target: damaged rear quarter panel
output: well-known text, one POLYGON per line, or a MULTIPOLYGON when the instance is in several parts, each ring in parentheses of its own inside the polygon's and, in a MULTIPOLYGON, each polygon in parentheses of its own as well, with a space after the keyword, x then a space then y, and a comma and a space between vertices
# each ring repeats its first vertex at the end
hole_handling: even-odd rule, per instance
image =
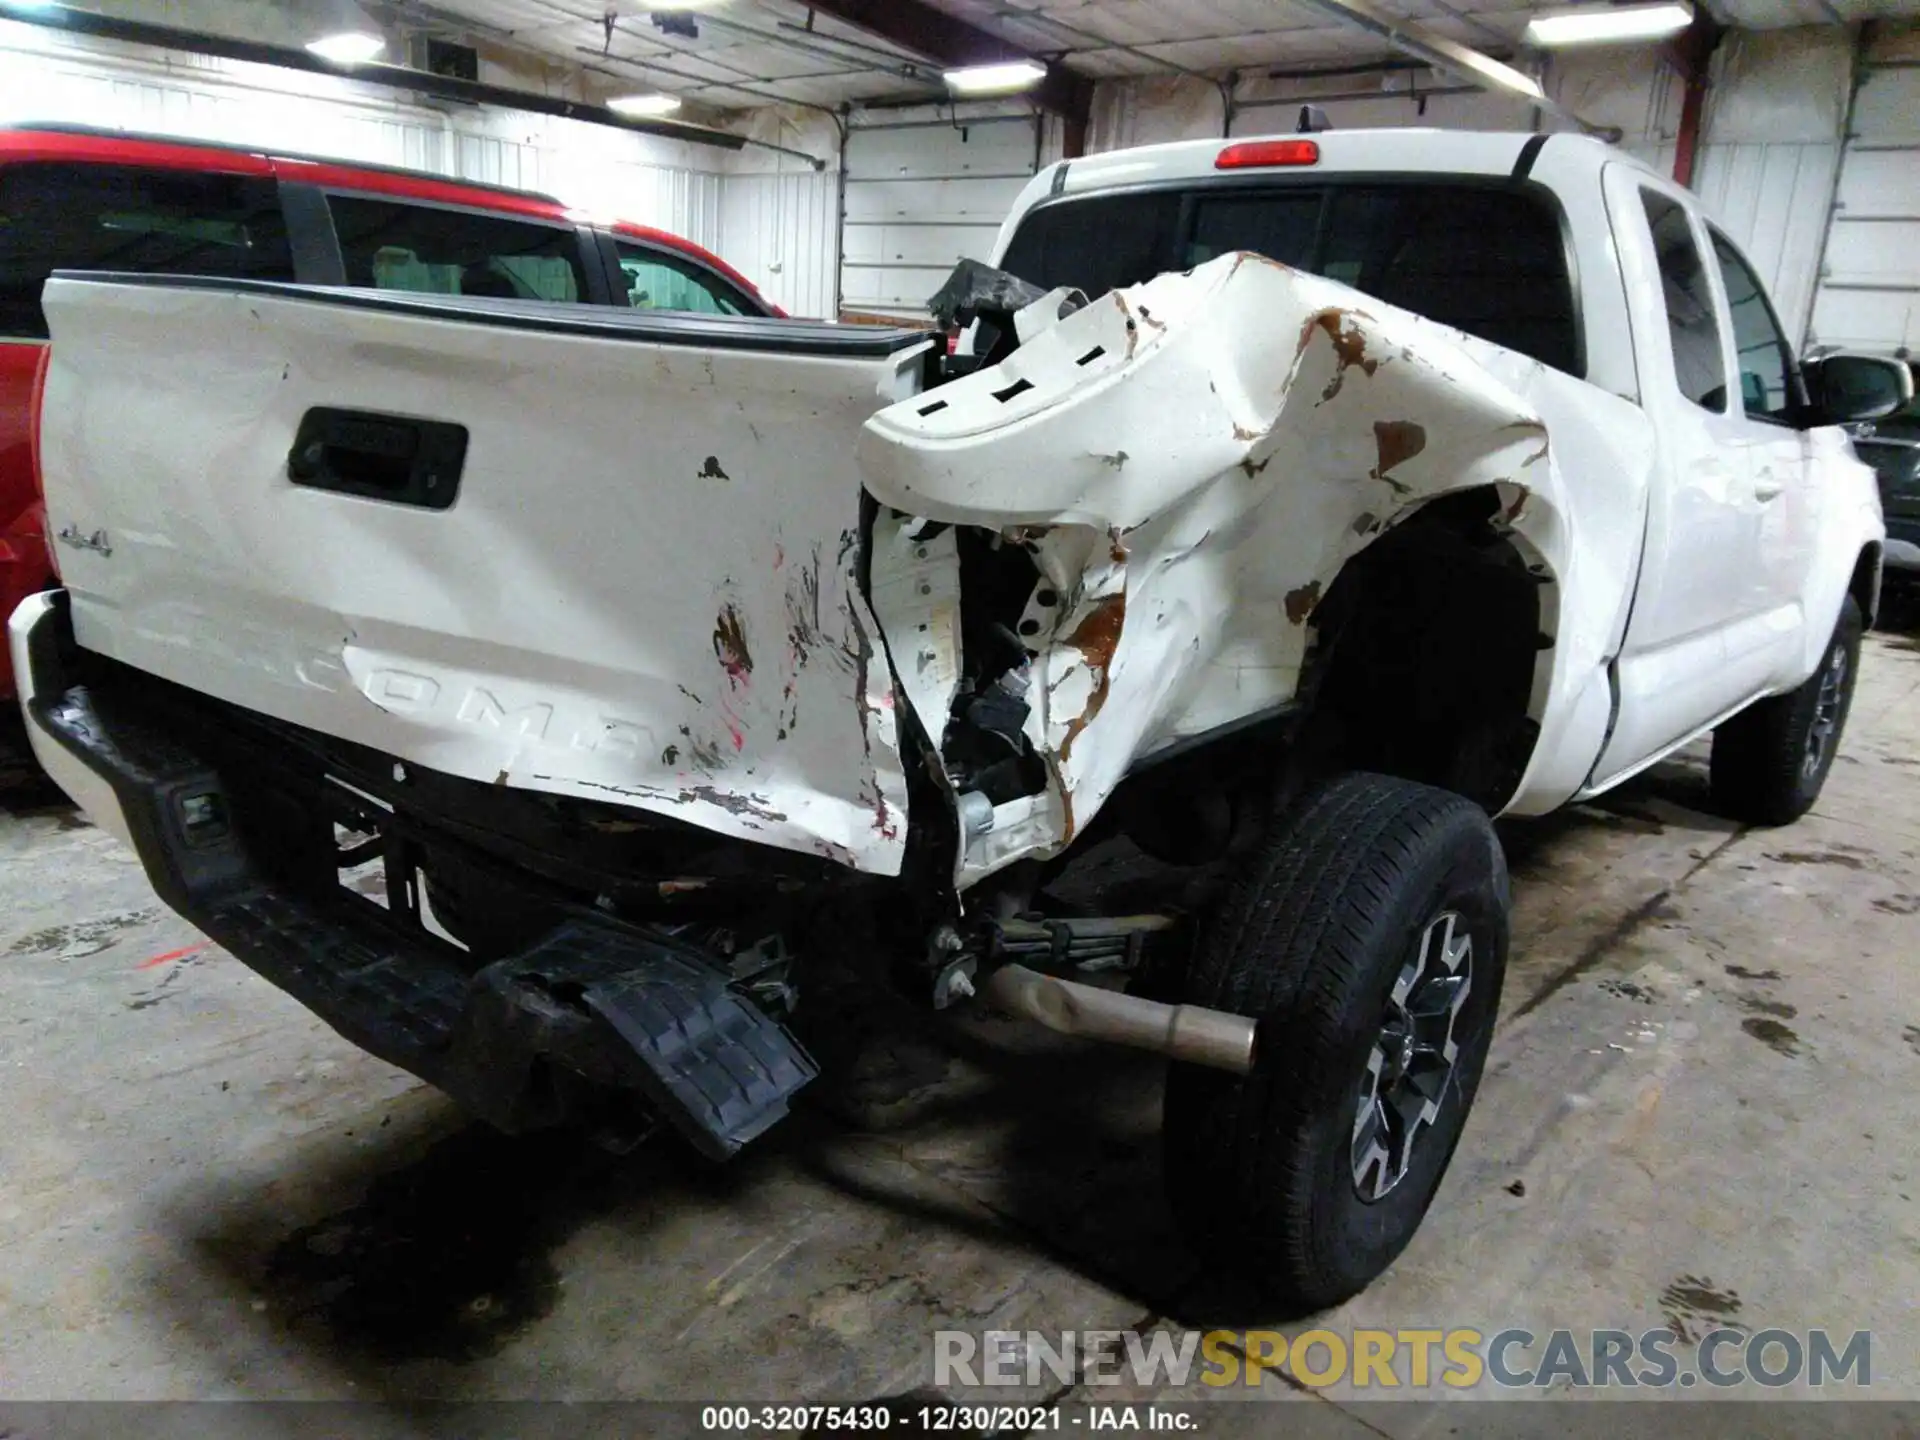
MULTIPOLYGON (((1544 578, 1542 612, 1549 645, 1535 681, 1534 717, 1559 738, 1571 722, 1553 711, 1561 702, 1579 711, 1577 744, 1604 715, 1603 656, 1625 610, 1652 448, 1637 407, 1515 353, 1254 255, 1237 253, 1109 295, 1035 335, 1003 363, 881 412, 865 425, 858 456, 868 489, 884 504, 911 515, 1036 539, 1036 564, 1068 597, 1051 632, 1036 638, 1039 708, 1031 728, 1053 777, 1045 794, 1000 807, 993 830, 968 845, 958 879, 967 884, 1020 857, 1058 852, 1084 827, 1133 763, 1162 746, 1284 705, 1294 697, 1312 636, 1312 612, 1347 560, 1431 498, 1462 488, 1496 486, 1505 526, 1544 578), (1582 466, 1607 466, 1613 489, 1576 504, 1565 483, 1556 437, 1579 450, 1582 466), (1583 525, 1584 592, 1564 604, 1575 518, 1583 525)), ((936 736, 945 717, 920 716, 936 736)))

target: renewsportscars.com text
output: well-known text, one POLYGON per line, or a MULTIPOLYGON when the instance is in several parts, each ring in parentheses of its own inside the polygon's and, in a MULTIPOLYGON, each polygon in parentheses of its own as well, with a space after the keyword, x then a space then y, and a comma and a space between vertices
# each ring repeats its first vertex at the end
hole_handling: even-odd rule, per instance
POLYGON ((1315 1389, 1340 1384, 1376 1391, 1442 1386, 1457 1390, 1487 1385, 1509 1389, 1714 1387, 1872 1385, 1872 1332, 1715 1329, 1696 1340, 1683 1340, 1665 1327, 1635 1333, 1623 1330, 1429 1329, 1310 1330, 1294 1336, 1264 1330, 1169 1333, 1122 1331, 939 1331, 934 1337, 934 1383, 937 1387, 1066 1384, 1159 1386, 1256 1387, 1270 1371, 1315 1389))

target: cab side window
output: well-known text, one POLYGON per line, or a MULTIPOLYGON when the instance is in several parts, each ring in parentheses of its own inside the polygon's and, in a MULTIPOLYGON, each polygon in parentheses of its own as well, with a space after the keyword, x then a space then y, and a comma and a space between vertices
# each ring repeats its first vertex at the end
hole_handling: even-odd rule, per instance
POLYGON ((1657 258, 1676 378, 1681 393, 1692 402, 1717 413, 1726 410, 1726 377, 1718 322, 1710 284, 1685 209, 1659 193, 1642 190, 1642 198, 1657 258))
POLYGON ((719 278, 686 261, 659 250, 622 241, 616 244, 628 302, 634 308, 725 315, 752 313, 744 298, 719 278))
POLYGON ((1747 417, 1791 424, 1796 410, 1793 358, 1759 280, 1729 241, 1715 231, 1710 234, 1730 308, 1742 406, 1747 417))
POLYGON ((40 302, 42 286, 54 269, 193 275, 291 281, 295 275, 276 183, 260 178, 128 166, 35 162, 0 168, 0 337, 45 338, 49 333, 40 302))
POLYGON ((381 289, 479 297, 579 303, 585 291, 578 236, 572 228, 409 203, 334 195, 328 197, 349 285, 381 289))

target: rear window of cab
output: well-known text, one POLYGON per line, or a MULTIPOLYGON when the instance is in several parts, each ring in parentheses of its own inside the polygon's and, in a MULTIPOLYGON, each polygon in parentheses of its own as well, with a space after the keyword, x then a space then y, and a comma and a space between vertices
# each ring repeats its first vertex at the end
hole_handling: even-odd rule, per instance
POLYGON ((1008 245, 1000 267, 1046 289, 1069 284, 1092 297, 1172 271, 1183 271, 1234 250, 1248 250, 1328 278, 1577 376, 1584 372, 1569 248, 1558 205, 1536 186, 1459 182, 1356 180, 1338 182, 1210 185, 1118 192, 1044 202, 1028 213, 1008 245))

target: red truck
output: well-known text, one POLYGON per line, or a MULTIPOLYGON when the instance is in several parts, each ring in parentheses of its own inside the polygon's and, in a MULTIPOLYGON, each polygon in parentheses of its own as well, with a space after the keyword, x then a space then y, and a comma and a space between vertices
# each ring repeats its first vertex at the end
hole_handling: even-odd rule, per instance
MULTIPOLYGON (((36 388, 49 350, 40 289, 53 270, 187 274, 467 296, 488 296, 728 315, 780 316, 745 277, 707 250, 671 233, 628 223, 592 223, 551 197, 402 170, 66 126, 0 127, 0 618, 54 581, 33 457, 36 388)), ((0 646, 0 701, 16 691, 10 659, 0 646)))

